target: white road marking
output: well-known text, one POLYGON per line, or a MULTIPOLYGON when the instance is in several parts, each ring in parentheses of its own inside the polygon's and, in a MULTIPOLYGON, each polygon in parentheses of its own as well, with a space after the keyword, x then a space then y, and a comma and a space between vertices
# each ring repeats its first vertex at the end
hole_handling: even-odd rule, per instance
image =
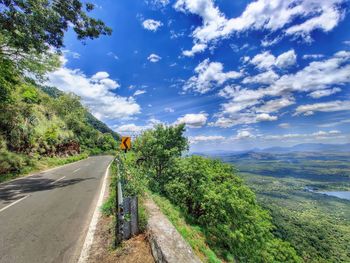
POLYGON ((1 209, 0 208, 0 212, 2 212, 8 208, 9 208, 14 205, 27 198, 28 197, 30 196, 28 195, 27 195, 23 197, 10 204, 5 207, 1 209))
POLYGON ((66 176, 64 176, 60 178, 51 183, 52 184, 54 184, 64 179, 66 176))
POLYGON ((110 166, 112 162, 108 165, 108 166, 105 173, 102 185, 101 190, 93 216, 91 221, 89 227, 87 234, 85 238, 84 244, 79 258, 78 263, 83 263, 87 262, 89 255, 90 249, 93 243, 94 236, 99 218, 101 213, 100 208, 102 206, 105 193, 107 184, 107 180, 110 166))
POLYGON ((3 185, 14 182, 20 180, 27 179, 34 176, 39 174, 42 175, 42 174, 50 172, 58 169, 64 167, 70 166, 80 162, 82 162, 91 158, 92 157, 89 157, 78 161, 67 164, 66 164, 59 166, 46 170, 39 172, 37 172, 33 174, 31 174, 24 176, 8 181, 6 181, 2 183, 0 183, 0 186, 3 185))
POLYGON ((75 170, 72 172, 74 173, 80 170, 82 168, 79 168, 75 170))

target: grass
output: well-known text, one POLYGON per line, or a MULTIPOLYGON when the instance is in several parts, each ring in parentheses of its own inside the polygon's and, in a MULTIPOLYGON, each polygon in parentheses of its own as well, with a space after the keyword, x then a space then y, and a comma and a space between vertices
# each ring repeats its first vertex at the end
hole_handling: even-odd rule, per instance
POLYGON ((216 263, 223 262, 217 256, 214 251, 210 249, 206 243, 205 236, 201 228, 201 227, 187 223, 185 217, 181 212, 179 208, 170 203, 170 201, 164 197, 158 195, 153 193, 148 193, 159 207, 163 214, 165 214, 185 240, 188 242, 198 257, 204 262, 212 263, 216 263))
POLYGON ((63 158, 59 157, 46 157, 42 158, 39 160, 31 160, 31 165, 29 165, 23 168, 19 173, 15 173, 0 175, 0 183, 15 179, 21 177, 28 175, 28 174, 43 171, 50 168, 67 164, 81 160, 86 158, 89 156, 85 153, 80 154, 63 158))

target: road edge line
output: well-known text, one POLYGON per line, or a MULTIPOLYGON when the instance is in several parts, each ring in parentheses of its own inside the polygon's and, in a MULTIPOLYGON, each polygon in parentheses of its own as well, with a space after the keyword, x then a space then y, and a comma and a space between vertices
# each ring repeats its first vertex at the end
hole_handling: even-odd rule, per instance
POLYGON ((0 209, 0 213, 11 207, 16 204, 29 197, 31 195, 26 195, 21 198, 2 208, 0 209))
POLYGON ((107 185, 107 181, 110 167, 113 161, 113 159, 109 164, 106 170, 103 181, 100 194, 97 202, 96 207, 91 220, 85 239, 80 255, 78 262, 79 263, 84 263, 88 261, 89 255, 90 250, 93 243, 95 231, 96 231, 98 221, 101 214, 100 207, 102 206, 107 185))
POLYGON ((13 182, 19 180, 24 179, 37 175, 41 173, 44 173, 52 171, 63 167, 71 165, 77 163, 81 162, 90 158, 91 158, 91 156, 87 156, 89 157, 77 161, 61 165, 50 168, 49 169, 35 172, 22 176, 19 177, 8 181, 5 181, 1 183, 0 184, 1 185, 13 182))

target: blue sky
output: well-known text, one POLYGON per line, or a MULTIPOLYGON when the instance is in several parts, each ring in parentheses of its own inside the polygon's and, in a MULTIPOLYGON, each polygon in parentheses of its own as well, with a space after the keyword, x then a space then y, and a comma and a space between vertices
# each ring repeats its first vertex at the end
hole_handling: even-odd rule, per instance
POLYGON ((69 31, 66 36, 61 68, 49 74, 49 83, 65 91, 77 93, 93 114, 123 135, 134 135, 158 123, 170 124, 185 123, 192 151, 229 150, 243 150, 257 147, 286 146, 307 142, 350 143, 350 30, 349 1, 341 0, 259 0, 255 1, 203 0, 138 0, 128 1, 96 0, 92 15, 101 19, 114 30, 112 36, 100 38, 83 44, 76 40, 74 33, 69 31))

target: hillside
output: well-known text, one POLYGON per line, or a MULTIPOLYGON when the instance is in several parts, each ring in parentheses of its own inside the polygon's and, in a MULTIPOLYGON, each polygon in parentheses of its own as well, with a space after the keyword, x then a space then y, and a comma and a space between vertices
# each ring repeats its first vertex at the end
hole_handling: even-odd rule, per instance
POLYGON ((0 119, 0 174, 14 174, 21 173, 23 168, 35 166, 36 162, 46 157, 66 157, 81 154, 96 154, 113 150, 117 148, 117 142, 119 135, 114 132, 103 123, 97 119, 82 105, 78 97, 73 94, 66 94, 53 87, 42 87, 38 86, 31 81, 26 80, 17 85, 13 86, 8 98, 8 103, 2 103, 0 107, 1 114, 0 119))
MULTIPOLYGON (((86 119, 87 123, 88 123, 97 130, 103 133, 108 133, 112 135, 115 140, 119 140, 120 138, 119 134, 114 131, 106 125, 106 124, 99 120, 92 114, 87 110, 86 113, 86 119)), ((39 86, 39 88, 53 98, 57 98, 65 94, 65 93, 55 87, 45 86, 39 86)))

